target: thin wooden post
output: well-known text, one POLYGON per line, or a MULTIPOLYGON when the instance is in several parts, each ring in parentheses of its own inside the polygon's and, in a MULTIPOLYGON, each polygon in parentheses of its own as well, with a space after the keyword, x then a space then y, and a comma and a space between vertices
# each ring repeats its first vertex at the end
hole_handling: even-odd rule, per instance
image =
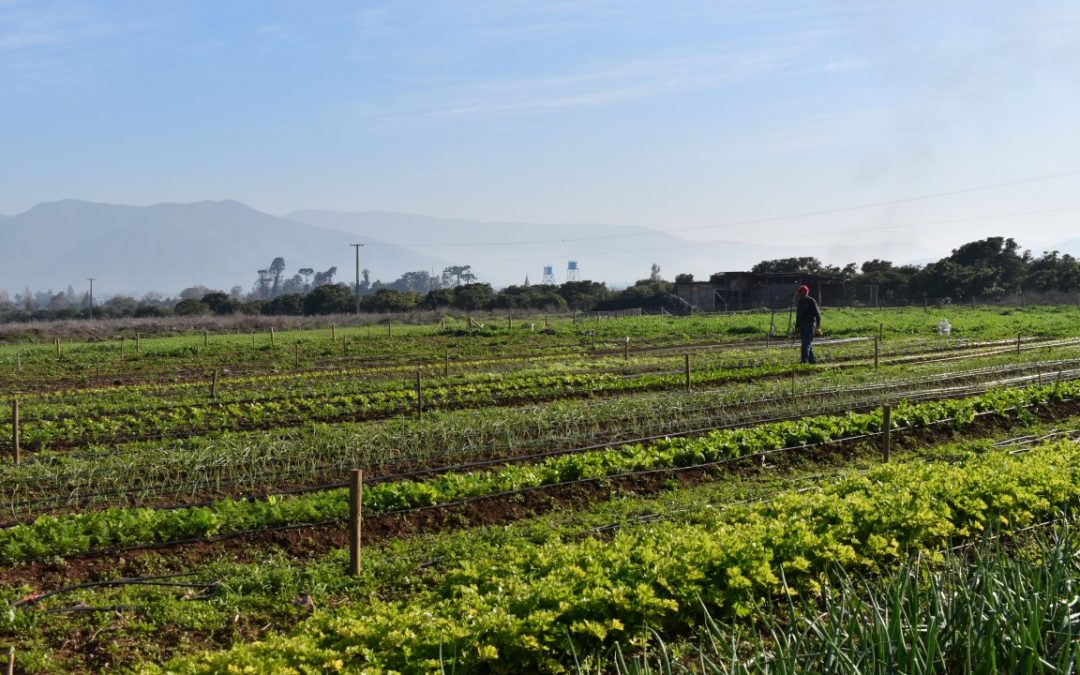
POLYGON ((883 339, 883 322, 879 322, 879 331, 878 335, 879 339, 883 339))
POLYGON ((886 403, 883 407, 882 438, 882 444, 883 462, 889 463, 891 455, 891 405, 886 403))
POLYGON ((388 337, 392 337, 392 319, 388 319, 388 337))
POLYGON ((136 338, 135 349, 137 353, 141 353, 141 333, 136 333, 136 338))
POLYGON ((796 395, 796 378, 797 362, 794 362, 792 368, 791 372, 790 393, 792 399, 794 399, 796 395))
POLYGON ((218 371, 214 370, 212 374, 211 387, 210 392, 210 396, 212 399, 216 399, 217 395, 216 391, 218 382, 218 371))
POLYGON ((14 460, 15 465, 19 465, 21 461, 20 430, 19 402, 16 396, 12 402, 12 444, 14 460))
POLYGON ((684 354, 685 385, 687 392, 691 391, 692 387, 691 377, 690 356, 689 352, 684 354))
POLYGON ((362 511, 363 470, 352 470, 350 477, 350 515, 349 534, 350 556, 350 576, 359 576, 362 568, 361 557, 362 511))
POLYGON ((1017 338, 1016 347, 1016 351, 1017 355, 1019 355, 1021 351, 1021 334, 1018 334, 1017 338))
POLYGON ((443 361, 444 369, 444 378, 448 377, 449 361, 449 348, 445 346, 444 351, 444 357, 443 361))
POLYGON ((507 317, 508 323, 508 330, 512 330, 513 328, 513 320, 512 315, 508 315, 507 317))
POLYGON ((59 357, 61 354, 61 346, 60 337, 56 336, 58 337, 55 337, 55 345, 56 355, 59 357))
POLYGON ((336 324, 332 324, 331 326, 332 336, 332 341, 336 343, 336 324))
POLYGON ((255 348, 256 344, 256 331, 252 330, 251 334, 251 338, 252 348, 255 348))
POLYGON ((879 339, 876 335, 874 341, 874 368, 875 370, 879 368, 879 339))
POLYGON ((208 330, 204 330, 204 347, 208 347, 208 330))
POLYGON ((9 647, 7 666, 7 675, 14 675, 15 657, 15 646, 9 647))
POLYGON ((270 330, 271 346, 275 346, 275 328, 271 325, 270 330))
POLYGON ((421 371, 418 367, 416 374, 415 386, 416 392, 416 412, 418 420, 422 419, 423 406, 422 377, 421 371))
POLYGON ((300 346, 298 342, 294 346, 294 367, 299 370, 300 364, 300 346))
POLYGON ((1037 383, 1040 387, 1043 384, 1041 366, 1037 366, 1037 383))
MULTIPOLYGON (((544 317, 544 327, 545 329, 549 328, 548 316, 546 314, 544 317)), ((1078 308, 1080 308, 1080 296, 1078 296, 1078 308)))
POLYGON ((601 314, 598 310, 596 313, 596 321, 599 323, 601 320, 601 314))
POLYGON ((630 339, 627 335, 624 342, 624 361, 629 360, 629 349, 630 339))
POLYGON ((348 346, 347 335, 343 335, 342 343, 343 349, 343 357, 348 355, 348 346))

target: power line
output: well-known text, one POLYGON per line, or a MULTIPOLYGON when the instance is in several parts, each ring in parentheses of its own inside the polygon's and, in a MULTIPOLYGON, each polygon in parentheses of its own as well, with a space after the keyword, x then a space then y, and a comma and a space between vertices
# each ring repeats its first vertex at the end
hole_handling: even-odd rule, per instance
POLYGON ((473 244, 453 243, 373 244, 373 246, 419 248, 477 247, 486 246, 515 246, 588 241, 625 238, 753 225, 849 212, 883 207, 1020 185, 1080 175, 1080 169, 1062 172, 940 192, 882 201, 826 209, 698 226, 693 226, 663 230, 653 230, 616 234, 529 241, 481 242, 473 244))
MULTIPOLYGON (((875 231, 904 229, 1006 218, 1023 217, 1080 210, 1080 205, 1062 208, 969 217, 893 225, 843 229, 824 232, 792 233, 776 236, 749 239, 697 240, 678 245, 616 250, 589 253, 589 257, 667 250, 677 250, 719 245, 748 244, 808 237, 819 238, 824 235, 850 234, 875 231)), ((475 260, 474 264, 506 262, 523 262, 535 260, 535 256, 530 258, 498 259, 485 259, 475 260)))

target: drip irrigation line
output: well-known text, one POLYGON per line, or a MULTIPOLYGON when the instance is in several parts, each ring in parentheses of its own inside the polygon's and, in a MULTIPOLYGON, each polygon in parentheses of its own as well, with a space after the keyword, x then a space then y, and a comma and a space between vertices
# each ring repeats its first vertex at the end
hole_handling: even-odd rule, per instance
POLYGON ((26 607, 35 605, 51 597, 64 593, 91 588, 137 585, 188 588, 207 588, 219 586, 220 582, 216 581, 202 583, 171 581, 173 579, 195 576, 194 572, 163 575, 132 577, 82 583, 68 586, 41 593, 33 593, 9 605, 13 608, 26 607))

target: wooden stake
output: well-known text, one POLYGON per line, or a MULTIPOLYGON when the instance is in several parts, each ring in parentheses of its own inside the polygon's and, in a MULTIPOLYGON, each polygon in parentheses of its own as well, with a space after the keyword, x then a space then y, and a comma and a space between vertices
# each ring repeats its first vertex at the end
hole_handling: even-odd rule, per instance
POLYGON ((256 344, 256 332, 252 329, 251 336, 252 348, 255 348, 256 344))
POLYGON ((140 333, 136 333, 136 338, 135 349, 137 353, 141 353, 141 335, 140 333))
POLYGON ((507 320, 508 318, 508 329, 511 330, 513 329, 513 320, 512 315, 508 315, 507 320))
POLYGON ((793 363, 791 374, 791 398, 794 399, 796 394, 796 377, 797 363, 793 363))
POLYGON ((208 331, 204 329, 204 347, 208 347, 208 331))
POLYGON ((689 352, 684 354, 685 385, 688 392, 691 391, 692 386, 691 379, 690 356, 689 352))
POLYGON ((629 359, 629 349, 630 339, 627 335, 624 342, 624 361, 629 359))
POLYGON ((1018 333, 1016 347, 1016 351, 1017 355, 1019 355, 1021 351, 1021 335, 1019 334, 1018 333))
POLYGON ((350 515, 349 534, 350 556, 350 576, 359 576, 362 568, 361 557, 362 511, 363 470, 352 470, 350 477, 350 515))
POLYGON ((889 463, 891 455, 891 405, 885 404, 883 408, 882 439, 882 444, 883 462, 889 463))
POLYGON ((56 336, 55 341, 55 345, 56 355, 59 357, 61 354, 60 338, 56 336))
POLYGON ((879 339, 883 339, 883 322, 879 322, 879 333, 878 335, 879 339))
POLYGON ((299 370, 300 364, 300 347, 298 343, 294 344, 295 368, 299 370))
POLYGON ((389 320, 388 321, 388 336, 392 338, 392 319, 391 319, 389 320))
POLYGON ((444 351, 444 378, 448 377, 449 359, 449 348, 445 346, 444 351))
POLYGON ((12 402, 12 443, 14 459, 14 464, 19 465, 21 461, 20 432, 19 403, 17 396, 12 402))
POLYGON ((878 369, 879 365, 879 339, 876 335, 874 341, 874 370, 878 369))
POLYGON ((216 392, 218 381, 218 372, 216 369, 212 374, 210 397, 215 400, 217 396, 216 392))
POLYGON ((332 336, 332 341, 336 343, 336 324, 332 324, 331 326, 332 336))
POLYGON ((275 346, 275 328, 271 325, 270 330, 271 346, 275 346))
POLYGON ((415 389, 416 387, 416 412, 418 420, 422 419, 423 406, 422 377, 421 370, 418 368, 416 372, 415 389))
POLYGON ((10 646, 8 656, 7 671, 7 675, 14 675, 15 655, 15 646, 10 646))
POLYGON ((343 356, 347 356, 348 352, 348 347, 347 336, 343 335, 342 343, 343 347, 343 356))

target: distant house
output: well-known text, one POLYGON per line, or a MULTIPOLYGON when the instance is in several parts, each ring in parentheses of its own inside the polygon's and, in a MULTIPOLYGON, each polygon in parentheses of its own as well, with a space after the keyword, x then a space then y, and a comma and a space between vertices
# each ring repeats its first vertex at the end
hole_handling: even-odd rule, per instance
POLYGON ((778 273, 725 272, 713 274, 707 282, 683 282, 675 284, 675 294, 700 311, 736 311, 760 308, 786 309, 793 303, 796 289, 803 284, 810 287, 812 296, 823 306, 841 306, 845 300, 846 286, 843 280, 831 276, 803 273, 778 273))

